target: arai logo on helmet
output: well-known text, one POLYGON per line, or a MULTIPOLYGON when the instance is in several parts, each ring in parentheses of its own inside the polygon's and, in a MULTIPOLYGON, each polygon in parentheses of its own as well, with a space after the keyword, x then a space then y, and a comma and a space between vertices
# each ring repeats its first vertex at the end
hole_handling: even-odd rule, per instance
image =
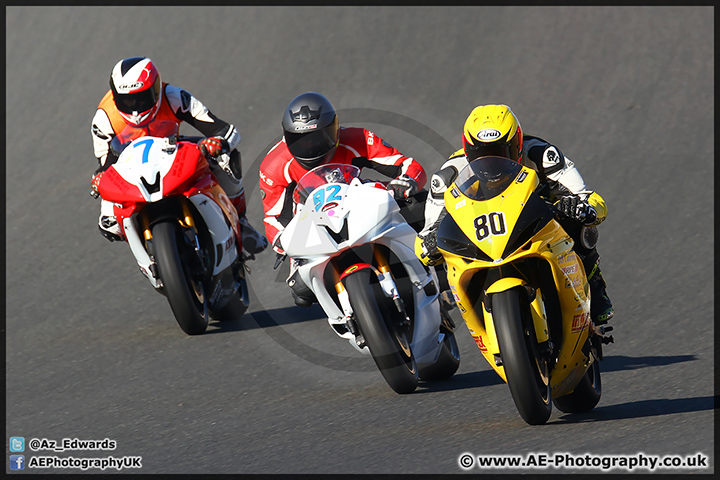
POLYGON ((490 128, 491 129, 486 129, 482 130, 477 134, 477 138, 482 141, 491 141, 499 139, 503 135, 499 130, 490 128))
POLYGON ((144 82, 139 81, 131 84, 126 84, 120 85, 116 88, 119 90, 132 90, 140 88, 144 86, 144 82))

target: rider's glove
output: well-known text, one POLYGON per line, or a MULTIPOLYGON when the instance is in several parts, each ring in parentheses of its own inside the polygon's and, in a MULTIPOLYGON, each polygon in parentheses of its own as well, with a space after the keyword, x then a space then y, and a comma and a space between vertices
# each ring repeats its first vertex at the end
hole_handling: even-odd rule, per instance
POLYGON ((595 208, 585 201, 581 200, 579 196, 575 195, 562 196, 557 203, 558 210, 565 216, 586 224, 592 224, 597 218, 597 214, 595 208))
POLYGON ((209 160, 213 160, 223 153, 226 153, 228 149, 227 141, 220 137, 215 136, 213 137, 208 137, 201 140, 198 144, 202 154, 209 160))
POLYGON ((282 247, 280 239, 281 235, 278 234, 274 243, 272 247, 275 252, 282 255, 285 255, 284 249, 282 247))
POLYGON ((396 199, 407 198, 418 192, 418 188, 416 180, 405 174, 403 174, 396 178, 390 181, 387 186, 387 190, 391 192, 396 199))
POLYGON ((281 264, 287 257, 287 256, 282 247, 280 240, 281 235, 278 234, 274 243, 272 247, 276 254, 276 261, 274 265, 273 269, 277 269, 281 264))
POLYGON ((433 230, 424 237, 419 235, 416 237, 415 248, 415 253, 424 265, 429 266, 437 265, 443 261, 443 257, 437 246, 437 230, 433 230))
POLYGON ((98 186, 104 172, 100 172, 96 174, 92 177, 91 184, 91 192, 89 192, 91 196, 96 199, 100 197, 99 191, 99 187, 98 186))

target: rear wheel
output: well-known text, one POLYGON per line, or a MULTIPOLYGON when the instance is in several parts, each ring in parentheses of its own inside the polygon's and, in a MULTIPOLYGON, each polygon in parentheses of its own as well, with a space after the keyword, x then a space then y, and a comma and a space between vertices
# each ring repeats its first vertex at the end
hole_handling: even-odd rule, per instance
POLYGON ((201 280, 194 277, 190 267, 190 255, 196 255, 195 250, 187 244, 179 224, 172 222, 162 222, 152 226, 154 253, 160 277, 163 281, 164 291, 174 315, 182 330, 189 335, 196 335, 201 334, 206 330, 208 323, 208 315, 204 290, 201 280))
POLYGON ((537 341, 530 316, 529 307, 523 316, 523 308, 527 306, 519 290, 513 289, 492 295, 492 309, 501 358, 509 388, 515 404, 521 416, 528 424, 537 425, 546 423, 550 416, 552 408, 549 380, 549 370, 547 364, 539 355, 537 349, 537 341))
POLYGON ((597 405, 600 399, 602 390, 599 361, 596 359, 592 364, 574 390, 569 394, 553 399, 553 403, 557 409, 565 413, 577 413, 590 411, 597 405))
POLYGON ((459 349, 455 338, 454 333, 441 334, 444 335, 441 351, 437 361, 433 364, 420 370, 419 375, 422 380, 429 381, 445 380, 453 376, 458 370, 460 362, 460 358, 459 349))
MULTIPOLYGON (((223 322, 239 319, 246 311, 249 305, 249 294, 244 271, 240 271, 240 285, 238 290, 228 301, 222 308, 216 309, 210 312, 210 316, 215 320, 223 322)), ((242 269, 244 268, 241 264, 238 268, 242 269)))
POLYGON ((403 327, 399 324, 396 307, 383 293, 373 272, 368 269, 362 269, 346 277, 343 281, 360 331, 376 364, 387 383, 396 393, 403 394, 412 393, 418 387, 418 370, 407 339, 407 326, 403 327))
POLYGON ((443 338, 441 351, 437 360, 433 365, 420 369, 419 374, 420 378, 425 381, 434 381, 447 379, 453 376, 457 372, 460 362, 460 354, 458 345, 454 333, 454 325, 443 305, 440 305, 440 314, 442 319, 440 327, 440 334, 443 338))

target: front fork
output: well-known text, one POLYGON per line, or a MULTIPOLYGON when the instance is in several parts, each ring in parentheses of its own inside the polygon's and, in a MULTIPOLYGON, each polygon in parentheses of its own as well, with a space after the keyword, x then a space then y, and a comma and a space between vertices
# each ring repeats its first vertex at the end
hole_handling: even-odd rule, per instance
MULTIPOLYGON (((207 278, 207 273, 212 269, 211 260, 207 253, 201 248, 197 234, 196 226, 193 214, 186 202, 181 202, 182 216, 177 219, 183 231, 183 238, 187 246, 193 249, 195 253, 190 262, 190 266, 192 269, 192 274, 195 278, 202 279, 207 278)), ((158 278, 157 266, 155 262, 152 245, 153 240, 150 219, 144 215, 138 218, 147 249, 151 254, 151 263, 149 268, 153 275, 158 278)))
MULTIPOLYGON (((379 284, 386 296, 392 298, 397 310, 402 316, 403 320, 399 322, 400 326, 409 326, 411 321, 406 311, 405 304, 400 296, 396 285, 391 273, 390 267, 386 257, 379 247, 373 245, 373 254, 377 267, 371 265, 365 264, 360 265, 361 268, 371 268, 378 277, 379 284)), ((338 270, 334 262, 330 262, 336 291, 344 316, 344 320, 352 334, 355 336, 358 347, 361 348, 365 345, 365 341, 358 329, 354 319, 354 313, 351 307, 348 294, 342 282, 342 276, 338 270)))

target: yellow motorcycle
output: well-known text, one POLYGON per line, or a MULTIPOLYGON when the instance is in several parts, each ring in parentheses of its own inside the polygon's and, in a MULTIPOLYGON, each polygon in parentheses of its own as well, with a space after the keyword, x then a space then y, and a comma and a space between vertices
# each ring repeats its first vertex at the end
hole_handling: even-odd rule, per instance
POLYGON ((602 358, 602 344, 611 342, 613 338, 604 336, 605 327, 593 325, 590 315, 590 293, 583 264, 573 249, 574 242, 557 221, 554 207, 535 191, 541 186, 536 171, 502 157, 483 157, 473 161, 460 172, 456 180, 445 192, 444 199, 447 212, 437 230, 437 243, 446 263, 448 285, 468 329, 488 363, 508 385, 515 404, 522 418, 530 425, 545 424, 550 417, 553 403, 561 412, 581 412, 593 409, 602 395, 599 362, 602 358))

